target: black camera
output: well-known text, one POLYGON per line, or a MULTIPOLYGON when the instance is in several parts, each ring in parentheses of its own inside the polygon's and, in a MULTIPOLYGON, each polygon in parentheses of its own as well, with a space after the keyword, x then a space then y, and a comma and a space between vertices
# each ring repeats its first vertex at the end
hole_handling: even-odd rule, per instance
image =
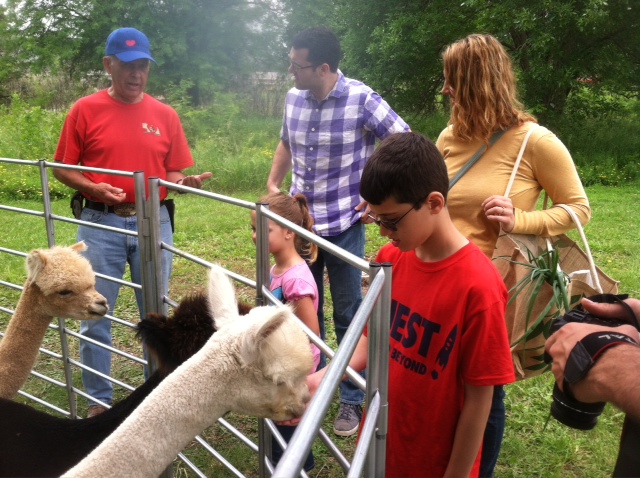
POLYGON ((610 327, 616 327, 624 324, 628 324, 628 322, 622 320, 616 319, 600 318, 583 311, 579 305, 578 307, 568 312, 564 315, 556 318, 552 323, 550 330, 550 335, 556 332, 561 328, 568 323, 572 322, 585 323, 610 327))
MULTIPOLYGON (((551 413, 554 418, 565 425, 576 429, 585 430, 589 430, 594 428, 605 406, 605 402, 587 403, 581 402, 563 392, 555 382, 552 395, 551 413)), ((556 318, 551 325, 550 332, 552 334, 556 332, 566 324, 572 322, 586 323, 611 327, 616 327, 628 322, 612 319, 605 319, 596 317, 578 308, 568 312, 563 316, 556 318)), ((545 361, 549 363, 553 360, 545 351, 545 361)))

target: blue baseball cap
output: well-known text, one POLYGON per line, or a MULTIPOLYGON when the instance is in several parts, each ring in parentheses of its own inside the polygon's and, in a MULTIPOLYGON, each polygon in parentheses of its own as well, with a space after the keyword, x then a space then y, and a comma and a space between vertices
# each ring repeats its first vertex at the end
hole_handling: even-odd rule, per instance
POLYGON ((150 53, 150 46, 149 41, 145 34, 134 28, 121 28, 112 32, 107 39, 106 48, 106 56, 114 55, 120 60, 124 62, 131 62, 140 59, 148 59, 155 62, 150 53))

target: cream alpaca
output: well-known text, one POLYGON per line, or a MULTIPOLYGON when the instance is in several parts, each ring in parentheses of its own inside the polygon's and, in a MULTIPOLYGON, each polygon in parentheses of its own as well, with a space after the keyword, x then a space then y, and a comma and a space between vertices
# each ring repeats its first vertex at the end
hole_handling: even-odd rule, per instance
POLYGON ((120 427, 75 467, 66 472, 64 476, 158 476, 193 437, 226 413, 233 412, 281 420, 301 416, 310 397, 304 380, 314 364, 308 340, 289 307, 257 307, 244 317, 238 317, 233 286, 222 270, 217 266, 211 271, 209 283, 209 299, 218 330, 199 352, 178 368, 161 383, 120 427))
POLYGON ((79 253, 87 248, 82 241, 70 247, 56 246, 50 249, 35 250, 28 254, 26 261, 27 277, 22 294, 4 336, 0 342, 0 398, 13 398, 25 382, 36 361, 39 349, 48 327, 54 317, 70 318, 83 320, 98 319, 108 312, 107 300, 95 290, 95 275, 88 261, 79 253))

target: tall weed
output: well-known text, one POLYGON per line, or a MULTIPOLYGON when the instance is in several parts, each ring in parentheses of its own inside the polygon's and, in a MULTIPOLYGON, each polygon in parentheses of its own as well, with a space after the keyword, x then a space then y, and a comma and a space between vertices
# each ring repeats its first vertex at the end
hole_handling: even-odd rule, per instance
POLYGON ((56 147, 63 120, 62 114, 27 104, 18 95, 14 95, 9 106, 0 106, 0 153, 4 157, 34 160, 52 157, 56 147))
MULTIPOLYGON (((51 159, 54 153, 64 118, 63 114, 44 109, 39 106, 32 106, 23 101, 19 96, 14 95, 9 106, 0 106, 0 156, 7 158, 29 160, 51 159)), ((0 196, 16 199, 38 199, 42 197, 39 169, 35 167, 31 168, 21 168, 6 164, 0 164, 0 196)), ((50 191, 52 198, 58 198, 67 195, 68 188, 56 181, 50 181, 50 191)))
POLYGON ((198 139, 192 151, 196 165, 194 169, 198 172, 211 171, 214 176, 204 184, 206 189, 229 193, 236 191, 261 191, 265 189, 275 149, 279 140, 280 118, 269 118, 245 117, 235 119, 210 130, 207 135, 198 139))

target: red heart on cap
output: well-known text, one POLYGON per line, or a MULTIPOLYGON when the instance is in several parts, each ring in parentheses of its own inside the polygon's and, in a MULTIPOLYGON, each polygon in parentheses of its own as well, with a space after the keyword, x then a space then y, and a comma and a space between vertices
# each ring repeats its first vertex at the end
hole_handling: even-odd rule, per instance
POLYGON ((132 47, 136 45, 136 41, 134 40, 126 40, 126 42, 125 42, 127 46, 132 47))

